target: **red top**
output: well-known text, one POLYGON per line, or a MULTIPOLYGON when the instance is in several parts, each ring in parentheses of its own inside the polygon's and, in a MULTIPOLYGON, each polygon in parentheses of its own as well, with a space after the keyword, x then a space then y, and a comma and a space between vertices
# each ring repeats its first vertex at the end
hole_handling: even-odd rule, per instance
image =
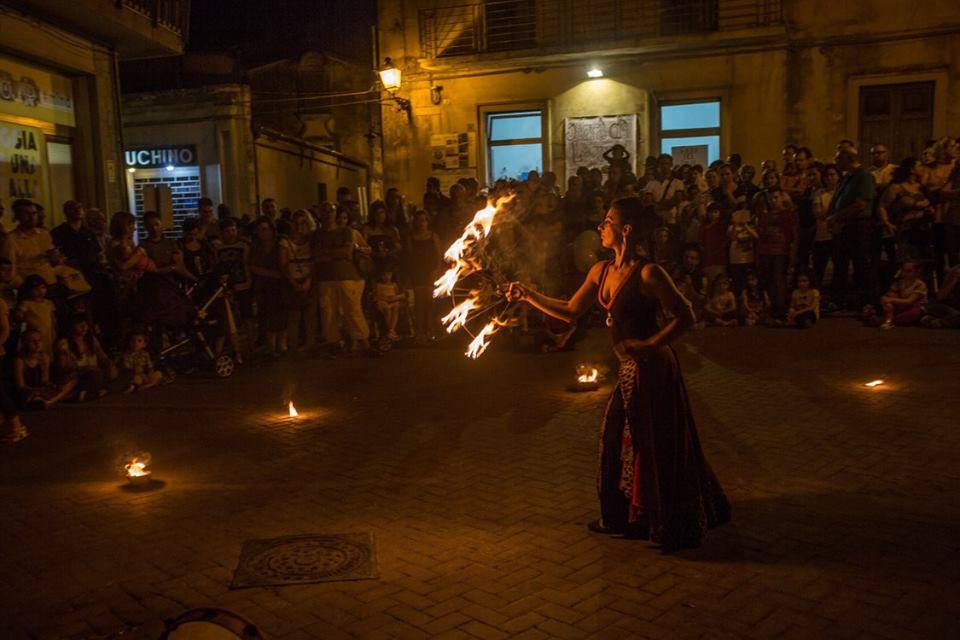
POLYGON ((727 232, 727 227, 720 222, 713 224, 708 224, 703 226, 700 231, 700 242, 703 248, 703 267, 724 266, 727 264, 727 245, 728 241, 727 232))
POLYGON ((791 209, 776 211, 760 211, 758 223, 758 231, 759 235, 758 250, 760 255, 789 255, 791 245, 797 236, 798 218, 796 211, 791 209))

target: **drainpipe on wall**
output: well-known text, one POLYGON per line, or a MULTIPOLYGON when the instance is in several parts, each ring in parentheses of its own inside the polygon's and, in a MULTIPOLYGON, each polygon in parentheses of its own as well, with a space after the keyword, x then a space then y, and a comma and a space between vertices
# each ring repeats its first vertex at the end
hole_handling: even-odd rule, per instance
POLYGON ((120 201, 123 205, 119 210, 126 210, 130 203, 125 203, 127 194, 126 173, 123 165, 124 143, 121 89, 119 76, 120 72, 119 65, 119 56, 115 48, 111 48, 110 51, 113 70, 112 82, 116 115, 115 119, 116 133, 114 149, 115 154, 119 148, 119 155, 114 164, 114 179, 122 195, 120 201))

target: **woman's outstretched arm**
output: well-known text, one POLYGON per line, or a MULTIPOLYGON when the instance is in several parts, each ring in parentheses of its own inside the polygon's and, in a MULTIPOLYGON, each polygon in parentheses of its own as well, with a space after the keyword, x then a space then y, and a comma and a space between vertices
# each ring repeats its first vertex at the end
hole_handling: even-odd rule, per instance
POLYGON ((513 300, 522 300, 541 311, 553 317, 566 322, 573 322, 589 309, 597 294, 600 277, 604 263, 599 261, 592 267, 583 283, 574 295, 568 300, 564 300, 547 296, 519 283, 511 283, 507 293, 508 299, 513 300))

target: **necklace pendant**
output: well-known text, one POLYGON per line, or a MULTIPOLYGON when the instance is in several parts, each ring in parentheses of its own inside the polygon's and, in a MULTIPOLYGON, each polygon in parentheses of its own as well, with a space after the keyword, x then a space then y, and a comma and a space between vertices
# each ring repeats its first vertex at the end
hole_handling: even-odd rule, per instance
POLYGON ((608 313, 606 318, 605 323, 607 327, 612 327, 614 323, 612 315, 608 313))

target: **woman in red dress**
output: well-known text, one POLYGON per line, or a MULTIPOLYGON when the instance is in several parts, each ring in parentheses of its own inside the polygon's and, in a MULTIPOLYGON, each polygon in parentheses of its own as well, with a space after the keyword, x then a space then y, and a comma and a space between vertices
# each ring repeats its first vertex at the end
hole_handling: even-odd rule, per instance
POLYGON ((606 311, 615 351, 621 363, 618 383, 611 395, 601 428, 598 488, 602 518, 587 525, 594 532, 649 539, 668 551, 699 546, 707 529, 730 520, 730 505, 704 457, 676 355, 670 344, 695 323, 693 309, 661 266, 643 261, 639 248, 646 223, 640 198, 624 198, 613 203, 599 229, 604 247, 614 250, 615 259, 594 264, 583 284, 570 300, 550 298, 520 283, 510 284, 508 298, 525 301, 546 314, 571 323, 588 310, 595 299, 606 311))

